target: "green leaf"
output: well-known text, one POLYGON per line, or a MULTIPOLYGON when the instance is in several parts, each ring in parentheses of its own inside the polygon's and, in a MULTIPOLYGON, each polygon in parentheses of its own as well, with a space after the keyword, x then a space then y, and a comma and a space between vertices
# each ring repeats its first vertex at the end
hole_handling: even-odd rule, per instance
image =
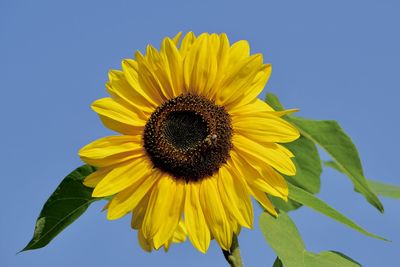
POLYGON ((270 105, 273 109, 277 111, 281 111, 284 110, 284 106, 283 106, 278 98, 275 94, 271 93, 267 93, 266 95, 265 102, 270 105))
POLYGON ((383 212, 383 206, 374 192, 370 188, 364 176, 359 156, 356 148, 350 139, 335 121, 318 121, 308 120, 292 116, 291 120, 300 130, 303 136, 304 136, 321 146, 332 158, 341 169, 352 181, 355 187, 355 190, 363 194, 367 201, 377 208, 381 212, 383 212))
POLYGON ((360 264, 340 253, 328 251, 316 254, 306 250, 304 243, 294 223, 286 213, 283 212, 276 218, 264 212, 260 217, 260 228, 265 238, 279 258, 275 261, 274 266, 297 267, 339 267, 353 267, 360 266, 360 264))
POLYGON ((390 198, 399 199, 400 199, 400 186, 393 185, 384 183, 377 181, 369 179, 367 179, 368 184, 369 184, 373 191, 374 191, 379 195, 390 198))
MULTIPOLYGON (((317 149, 314 143, 304 137, 300 137, 300 138, 293 142, 292 143, 284 144, 295 156, 293 160, 297 170, 295 176, 285 176, 285 179, 289 182, 298 186, 311 193, 315 193, 319 192, 320 188, 320 176, 322 171, 321 162, 317 149)), ((281 210, 287 212, 298 209, 303 205, 290 199, 287 203, 281 199, 276 197, 270 196, 271 201, 273 202, 274 206, 281 210)))
POLYGON ((91 198, 92 189, 84 186, 82 182, 84 178, 95 171, 95 168, 87 165, 83 165, 72 172, 63 180, 44 205, 36 222, 33 238, 22 251, 37 249, 45 246, 64 229, 83 214, 90 204, 100 199, 91 198))
POLYGON ((260 228, 265 238, 271 247, 275 252, 282 262, 285 267, 295 266, 297 265, 292 265, 298 262, 303 262, 303 253, 305 250, 305 245, 295 225, 288 215, 281 211, 277 219, 265 212, 261 214, 259 220, 260 228))
POLYGON ((344 174, 344 173, 340 167, 336 162, 332 161, 324 161, 323 163, 324 165, 333 169, 343 174, 344 174))
POLYGON ((297 209, 303 206, 303 205, 289 198, 287 202, 283 200, 280 198, 274 196, 268 195, 269 198, 273 204, 278 210, 282 210, 286 212, 289 212, 297 209))
MULTIPOLYGON (((375 180, 369 179, 367 179, 367 182, 371 189, 376 193, 384 197, 392 198, 396 199, 400 199, 400 186, 383 183, 375 180)), ((331 161, 328 161, 324 162, 325 166, 331 167, 332 168, 342 173, 344 172, 342 170, 335 162, 331 161)))
POLYGON ((307 139, 302 136, 300 138, 293 142, 285 144, 283 145, 287 148, 295 155, 293 161, 296 167, 296 175, 291 177, 287 175, 286 180, 295 185, 302 188, 307 191, 314 194, 319 192, 320 188, 320 178, 322 171, 321 161, 319 156, 318 151, 314 143, 307 139))
POLYGON ((336 210, 320 199, 304 190, 291 184, 288 184, 289 188, 289 198, 294 200, 312 209, 333 219, 361 233, 368 236, 376 238, 382 240, 389 241, 384 238, 369 232, 365 230, 354 222, 336 210))
POLYGON ((332 267, 361 266, 360 264, 347 256, 341 253, 339 253, 331 251, 327 251, 316 254, 308 252, 305 253, 304 261, 304 265, 308 267, 332 267))
MULTIPOLYGON (((310 120, 289 115, 285 117, 285 118, 296 126, 300 131, 301 135, 317 144, 329 154, 339 167, 344 174, 351 179, 355 187, 355 190, 360 193, 374 206, 382 213, 384 209, 382 204, 375 193, 370 188, 364 175, 358 152, 350 137, 345 133, 336 121, 326 120, 316 121, 318 120, 310 120)), ((269 92, 266 98, 269 104, 279 110, 279 109, 283 108, 277 97, 269 92)))
POLYGON ((279 258, 280 257, 277 257, 273 265, 273 267, 284 267, 283 264, 279 258))

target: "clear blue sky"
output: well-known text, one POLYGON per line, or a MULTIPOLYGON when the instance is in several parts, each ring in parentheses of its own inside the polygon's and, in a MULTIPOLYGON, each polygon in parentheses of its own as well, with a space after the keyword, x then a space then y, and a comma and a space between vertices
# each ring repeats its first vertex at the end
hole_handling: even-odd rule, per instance
MULTIPOLYGON (((226 32, 232 41, 248 39, 254 52, 264 53, 265 61, 273 64, 273 74, 265 90, 277 93, 286 106, 300 108, 300 116, 321 119, 337 119, 359 148, 367 177, 399 185, 399 120, 400 4, 397 0, 375 1, 367 0, 297 1, 210 1, 33 1, 1 0, 0 7, 1 149, 0 155, 2 208, 0 218, 0 266, 8 267, 23 266, 105 266, 226 266, 219 249, 214 242, 206 255, 199 253, 188 243, 172 247, 170 252, 145 253, 139 248, 135 234, 129 228, 129 218, 110 222, 100 210, 103 203, 94 204, 83 216, 45 248, 15 255, 31 238, 35 221, 43 204, 65 175, 81 163, 77 155, 79 148, 97 138, 110 134, 89 107, 93 100, 106 96, 105 85, 109 68, 119 69, 122 58, 131 57, 136 49, 143 51, 148 43, 158 45, 164 36, 174 36, 178 31, 211 32, 226 32)), ((400 249, 400 202, 383 198, 386 211, 382 216, 351 189, 352 185, 345 177, 330 170, 325 170, 322 177, 322 191, 319 196, 369 230, 394 241, 387 243, 364 236, 305 208, 292 214, 309 249, 315 252, 326 250, 338 250, 369 266, 397 266, 400 249)), ((253 231, 244 230, 240 236, 245 266, 271 266, 275 256, 256 227, 253 231)))

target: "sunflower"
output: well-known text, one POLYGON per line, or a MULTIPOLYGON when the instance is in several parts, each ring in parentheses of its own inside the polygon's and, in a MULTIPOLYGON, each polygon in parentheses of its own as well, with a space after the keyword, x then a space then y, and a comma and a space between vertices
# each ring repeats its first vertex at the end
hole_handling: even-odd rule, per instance
POLYGON ((279 143, 291 142, 299 137, 299 131, 280 117, 292 110, 277 112, 257 97, 263 89, 271 73, 271 65, 263 63, 262 54, 251 55, 248 43, 242 40, 231 45, 226 34, 202 34, 197 37, 191 31, 181 39, 181 33, 173 38, 164 38, 159 51, 151 45, 147 47, 145 55, 135 52, 135 59, 122 60, 122 71, 110 70, 106 88, 111 97, 96 100, 91 106, 98 114, 104 125, 120 134, 99 139, 82 148, 79 153, 82 160, 88 164, 97 167, 97 171, 88 176, 83 184, 94 188, 93 197, 112 197, 106 206, 108 219, 113 220, 130 213, 132 217, 132 228, 137 230, 140 245, 146 250, 158 249, 163 246, 167 249, 172 242, 183 242, 187 236, 197 250, 205 253, 214 238, 222 249, 229 250, 233 235, 239 233, 241 227, 252 228, 253 218, 252 195, 270 214, 277 214, 267 194, 287 200, 288 187, 282 174, 293 176, 296 170, 291 158, 293 154, 279 143))

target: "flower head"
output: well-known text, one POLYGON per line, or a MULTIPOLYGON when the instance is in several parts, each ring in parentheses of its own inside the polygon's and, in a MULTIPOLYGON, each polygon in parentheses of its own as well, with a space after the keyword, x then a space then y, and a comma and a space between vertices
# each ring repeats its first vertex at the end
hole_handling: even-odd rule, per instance
POLYGON ((139 243, 146 250, 157 249, 163 246, 167 249, 171 243, 184 241, 187 235, 194 246, 202 252, 206 252, 211 239, 215 239, 223 250, 229 250, 233 234, 239 232, 241 227, 251 228, 253 224, 252 195, 269 213, 277 214, 267 194, 287 199, 288 187, 282 175, 294 175, 296 171, 291 158, 293 154, 279 143, 291 142, 299 137, 298 131, 281 117, 291 111, 277 112, 257 97, 264 87, 271 73, 271 65, 263 63, 262 54, 250 55, 249 43, 242 41, 230 44, 225 34, 210 34, 204 33, 197 37, 190 32, 180 41, 180 34, 173 39, 165 38, 159 51, 148 45, 145 56, 136 51, 135 58, 122 61, 122 71, 110 70, 107 89, 111 97, 97 100, 91 106, 97 112, 105 126, 121 134, 100 139, 81 149, 79 153, 82 160, 99 169, 84 180, 85 186, 94 187, 93 197, 113 196, 106 207, 108 219, 117 219, 127 214, 132 213, 132 227, 138 230, 139 243))

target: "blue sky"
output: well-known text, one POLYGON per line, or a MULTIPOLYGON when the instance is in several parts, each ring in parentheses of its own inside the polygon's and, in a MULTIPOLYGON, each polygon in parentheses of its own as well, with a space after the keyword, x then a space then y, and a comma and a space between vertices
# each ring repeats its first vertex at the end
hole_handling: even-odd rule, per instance
MULTIPOLYGON (((253 53, 263 53, 265 62, 272 63, 273 73, 265 91, 277 93, 286 107, 300 108, 299 115, 310 118, 337 120, 353 139, 359 150, 367 177, 399 185, 398 156, 400 131, 398 106, 400 83, 399 79, 400 37, 398 33, 400 4, 395 0, 377 1, 365 0, 303 1, 209 1, 12 1, 2 0, 0 4, 0 70, 2 102, 0 106, 1 122, 1 163, 2 213, 0 217, 0 265, 5 267, 24 266, 176 266, 224 266, 225 262, 218 248, 214 242, 206 255, 199 253, 188 243, 172 247, 170 252, 145 253, 138 246, 135 233, 130 230, 128 218, 110 222, 100 210, 104 203, 96 203, 77 221, 44 249, 16 254, 31 238, 35 220, 43 204, 65 175, 81 163, 77 155, 79 148, 97 138, 110 134, 89 107, 91 101, 106 96, 105 85, 108 69, 119 69, 122 58, 132 57, 136 49, 143 51, 148 43, 158 46, 164 36, 174 36, 178 31, 211 32, 226 32, 232 41, 246 39, 250 42, 253 53)), ((395 266, 400 248, 400 201, 382 199, 386 210, 383 216, 352 191, 352 185, 345 177, 330 170, 324 170, 320 197, 369 230, 393 240, 390 244, 366 237, 306 208, 292 214, 309 250, 316 252, 324 250, 339 250, 367 266, 395 266)), ((243 258, 247 266, 271 266, 275 256, 256 227, 253 231, 243 230, 240 236, 243 258)))

